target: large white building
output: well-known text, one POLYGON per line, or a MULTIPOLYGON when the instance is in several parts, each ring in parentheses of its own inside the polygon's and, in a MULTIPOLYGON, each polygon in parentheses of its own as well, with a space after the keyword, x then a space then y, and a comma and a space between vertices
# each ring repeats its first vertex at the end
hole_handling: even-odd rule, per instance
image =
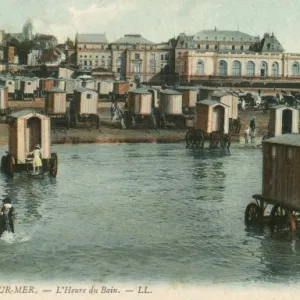
POLYGON ((183 33, 165 43, 154 43, 146 39, 139 34, 128 34, 110 44, 104 34, 76 34, 76 47, 77 63, 80 68, 87 70, 100 67, 114 73, 123 79, 131 79, 138 78, 142 81, 149 81, 164 77, 166 75, 177 74, 184 81, 198 80, 215 77, 231 79, 238 78, 261 78, 265 80, 269 78, 283 79, 300 77, 300 54, 284 53, 284 49, 273 33, 265 34, 262 38, 237 31, 215 30, 204 30, 190 36, 183 33))

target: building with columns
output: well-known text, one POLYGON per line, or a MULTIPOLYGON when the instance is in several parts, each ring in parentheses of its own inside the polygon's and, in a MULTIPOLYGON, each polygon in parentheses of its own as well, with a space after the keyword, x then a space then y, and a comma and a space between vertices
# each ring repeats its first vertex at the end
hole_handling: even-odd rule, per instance
POLYGON ((284 49, 273 33, 271 34, 266 33, 262 38, 237 31, 215 30, 201 30, 194 35, 187 35, 183 33, 165 43, 153 43, 139 34, 127 34, 123 37, 111 43, 107 41, 105 34, 80 34, 76 36, 76 54, 78 67, 89 71, 97 67, 101 67, 115 74, 115 76, 124 80, 138 80, 142 82, 163 80, 167 77, 176 75, 180 80, 189 82, 194 81, 215 80, 232 80, 237 79, 244 80, 285 80, 289 79, 294 80, 300 79, 300 54, 284 53, 284 49))
POLYGON ((265 34, 263 38, 248 35, 238 31, 220 31, 216 30, 209 30, 201 31, 192 36, 187 36, 181 33, 177 39, 175 50, 175 71, 183 80, 188 81, 205 79, 209 78, 226 79, 243 78, 280 80, 290 78, 295 79, 300 76, 300 54, 284 53, 283 47, 273 34, 265 34))

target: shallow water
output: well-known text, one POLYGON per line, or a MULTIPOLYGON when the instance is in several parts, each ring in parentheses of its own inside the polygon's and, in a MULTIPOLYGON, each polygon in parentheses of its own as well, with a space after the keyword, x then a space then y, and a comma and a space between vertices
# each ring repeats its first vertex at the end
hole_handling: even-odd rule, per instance
MULTIPOLYGON (((243 220, 245 209, 253 194, 261 192, 261 169, 262 153, 260 148, 232 145, 230 153, 215 151, 195 151, 186 149, 184 144, 122 144, 100 145, 55 146, 59 159, 59 172, 56 180, 47 176, 43 179, 28 178, 25 174, 18 174, 11 180, 0 174, 0 196, 12 195, 18 216, 15 236, 7 235, 0 238, 0 277, 7 281, 56 282, 60 280, 74 282, 166 282, 193 283, 294 282, 300 279, 299 262, 300 244, 298 240, 291 241, 271 238, 268 230, 258 232, 246 230, 243 220)), ((4 153, 5 148, 1 146, 0 151, 4 153)))

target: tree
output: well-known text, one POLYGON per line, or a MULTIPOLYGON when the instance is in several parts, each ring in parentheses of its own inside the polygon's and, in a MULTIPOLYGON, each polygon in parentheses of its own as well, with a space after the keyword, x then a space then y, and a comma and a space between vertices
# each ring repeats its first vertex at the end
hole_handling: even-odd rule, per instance
POLYGON ((67 39, 65 43, 69 48, 73 48, 74 47, 74 43, 68 36, 67 39))
POLYGON ((32 48, 34 47, 34 43, 31 41, 26 40, 21 42, 20 42, 16 39, 12 39, 9 44, 9 46, 11 46, 15 47, 15 51, 16 55, 18 55, 20 64, 27 64, 27 56, 32 48))

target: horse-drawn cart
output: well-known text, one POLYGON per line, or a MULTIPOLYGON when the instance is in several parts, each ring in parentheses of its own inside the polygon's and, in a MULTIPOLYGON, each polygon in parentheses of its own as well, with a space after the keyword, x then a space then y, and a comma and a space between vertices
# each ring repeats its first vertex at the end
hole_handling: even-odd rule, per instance
POLYGON ((13 176, 15 172, 26 171, 30 175, 34 174, 33 173, 32 153, 39 144, 42 164, 42 167, 40 171, 37 175, 42 175, 47 172, 52 176, 56 177, 58 168, 58 161, 56 152, 51 152, 50 118, 40 113, 29 110, 25 110, 16 112, 10 115, 8 120, 9 130, 9 149, 6 155, 1 158, 1 170, 9 176, 13 176))
POLYGON ((228 106, 218 101, 210 100, 205 100, 197 102, 196 109, 196 118, 194 127, 189 128, 186 134, 185 141, 186 139, 186 148, 199 148, 203 149, 204 147, 205 140, 208 140, 210 144, 209 148, 212 149, 217 148, 219 145, 221 149, 230 148, 231 139, 229 133, 229 129, 228 106))
POLYGON ((252 196, 255 202, 251 203, 246 207, 245 214, 245 221, 246 225, 270 225, 272 232, 277 231, 290 231, 295 232, 300 215, 300 138, 300 134, 286 134, 263 141, 263 163, 262 194, 256 194, 252 196), (266 213, 266 209, 269 204, 273 206, 268 216, 266 213))

